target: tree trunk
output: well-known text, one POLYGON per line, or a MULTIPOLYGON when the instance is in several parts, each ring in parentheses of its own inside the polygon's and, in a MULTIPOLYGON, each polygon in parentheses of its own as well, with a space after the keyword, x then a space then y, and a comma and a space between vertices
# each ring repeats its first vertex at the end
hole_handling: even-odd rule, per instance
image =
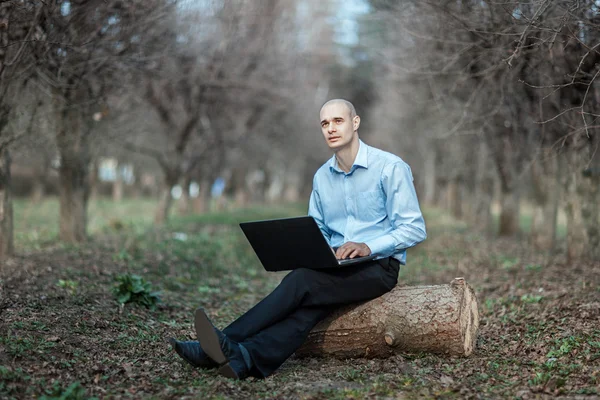
POLYGON ((194 213, 199 214, 204 214, 210 210, 210 181, 204 178, 199 185, 199 191, 198 196, 194 199, 193 204, 194 213))
POLYGON ((460 177, 453 177, 450 181, 448 187, 448 208, 454 217, 458 219, 462 218, 462 202, 461 197, 462 185, 460 177))
POLYGON ((600 170, 594 172, 589 176, 583 178, 581 194, 582 198, 582 214, 587 235, 587 246, 585 250, 585 254, 586 258, 596 261, 600 261, 600 170))
POLYGON ((588 240, 588 245, 586 249, 586 257, 595 261, 600 261, 600 154, 597 152, 600 147, 600 136, 597 134, 592 137, 589 145, 591 161, 581 172, 583 176, 581 194, 583 198, 583 208, 582 212, 588 240))
POLYGON ((566 202, 567 224, 567 255, 569 261, 575 261, 585 258, 600 260, 600 168, 597 172, 595 168, 586 169, 585 157, 573 152, 567 156, 568 164, 568 173, 566 181, 567 195, 566 202))
POLYGON ((3 260, 13 255, 14 251, 13 218, 12 196, 11 189, 11 179, 10 168, 11 160, 8 150, 5 150, 0 153, 0 268, 3 260))
POLYGON ((534 206, 532 222, 530 234, 530 241, 533 247, 539 250, 552 250, 555 244, 556 226, 558 208, 558 204, 556 200, 557 194, 556 190, 558 169, 556 156, 552 155, 550 150, 542 152, 541 159, 533 161, 531 169, 532 190, 533 194, 534 206))
POLYGON ((83 163, 78 163, 66 162, 61 164, 60 171, 60 240, 70 243, 82 242, 86 239, 87 209, 88 192, 85 182, 86 168, 83 163))
POLYGON ((171 192, 173 188, 179 180, 180 174, 175 170, 170 170, 165 172, 164 180, 159 193, 159 201, 155 215, 155 224, 163 224, 167 222, 173 201, 173 198, 171 192))
POLYGON ((44 199, 46 192, 46 187, 48 183, 50 172, 52 169, 52 163, 51 157, 45 153, 40 155, 40 163, 34 167, 34 172, 32 189, 31 196, 31 201, 36 204, 41 203, 44 199))
POLYGON ((424 204, 427 205, 432 206, 436 204, 436 151, 433 149, 430 151, 425 152, 424 175, 424 204))
POLYGON ((513 190, 506 188, 502 188, 501 192, 499 226, 498 236, 516 236, 519 231, 519 199, 515 190, 513 190))
POLYGON ((118 167, 117 166, 115 181, 113 182, 112 189, 112 198, 114 202, 121 202, 123 199, 124 183, 123 178, 119 171, 118 167))
POLYGON ((44 198, 45 194, 45 180, 41 176, 37 175, 33 178, 33 182, 31 196, 31 201, 36 204, 38 204, 42 202, 44 198))
MULTIPOLYGON (((288 166, 287 170, 283 177, 283 202, 294 203, 299 202, 301 197, 301 189, 303 185, 304 171, 306 168, 306 162, 304 159, 296 160, 288 166)), ((312 190, 312 179, 309 185, 312 190)))
POLYGON ((471 354, 475 346, 479 322, 478 306, 476 297, 472 289, 463 278, 456 278, 450 284, 431 286, 397 287, 390 292, 378 298, 365 303, 344 307, 321 322, 312 330, 303 346, 295 353, 300 356, 332 356, 340 358, 357 357, 385 357, 397 352, 419 352, 423 351, 458 356, 467 356, 471 354))
POLYGON ((192 181, 191 176, 185 176, 182 186, 182 193, 178 203, 178 211, 180 215, 189 215, 192 210, 191 203, 190 188, 192 181))
POLYGON ((493 201, 494 187, 494 179, 489 166, 489 153, 487 149, 486 143, 482 140, 479 147, 477 158, 477 162, 475 174, 473 201, 473 208, 472 212, 474 225, 481 231, 487 234, 492 234, 493 230, 491 207, 493 201))
POLYGON ((575 158, 570 154, 564 154, 567 173, 564 180, 566 191, 565 206, 565 210, 567 217, 567 257, 570 262, 580 260, 584 255, 587 239, 583 221, 581 200, 577 193, 578 181, 581 177, 573 163, 575 158))
POLYGON ((436 181, 437 183, 437 191, 435 199, 435 206, 443 209, 447 209, 448 203, 448 179, 438 177, 436 181))
POLYGON ((57 133, 57 143, 61 158, 59 171, 60 223, 60 239, 68 243, 82 242, 86 239, 87 215, 87 205, 89 197, 88 169, 89 165, 89 152, 87 139, 89 132, 82 132, 81 116, 74 108, 65 106, 61 111, 60 120, 61 125, 57 133))
POLYGON ((89 198, 95 200, 98 198, 99 174, 99 165, 98 161, 95 157, 90 163, 89 184, 89 198))
POLYGON ((159 198, 159 202, 157 208, 155 216, 155 224, 164 224, 168 219, 169 213, 172 205, 173 199, 171 193, 173 186, 168 184, 169 183, 164 183, 160 190, 159 198))

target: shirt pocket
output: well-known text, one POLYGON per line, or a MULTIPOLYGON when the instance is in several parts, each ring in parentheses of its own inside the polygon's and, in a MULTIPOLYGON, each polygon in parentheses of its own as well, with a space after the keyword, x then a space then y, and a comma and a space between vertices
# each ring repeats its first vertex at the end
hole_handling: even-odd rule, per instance
POLYGON ((379 191, 368 191, 364 192, 358 192, 356 196, 356 207, 358 219, 365 222, 375 222, 383 219, 386 215, 385 202, 381 192, 379 191))

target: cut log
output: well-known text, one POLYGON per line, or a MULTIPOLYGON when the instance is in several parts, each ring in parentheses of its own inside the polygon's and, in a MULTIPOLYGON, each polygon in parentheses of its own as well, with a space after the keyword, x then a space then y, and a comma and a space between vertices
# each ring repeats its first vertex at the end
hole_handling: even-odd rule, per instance
POLYGON ((450 284, 430 286, 398 287, 378 298, 361 304, 344 307, 321 322, 312 330, 303 346, 295 354, 299 356, 331 356, 339 358, 365 357, 369 358, 389 356, 397 352, 428 352, 458 356, 469 356, 474 349, 479 323, 478 305, 474 290, 461 278, 455 278, 450 284))

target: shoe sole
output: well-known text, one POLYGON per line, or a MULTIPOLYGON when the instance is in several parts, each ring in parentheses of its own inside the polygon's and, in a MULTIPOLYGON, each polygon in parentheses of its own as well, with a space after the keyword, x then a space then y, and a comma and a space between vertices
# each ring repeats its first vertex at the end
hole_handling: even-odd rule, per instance
POLYGON ((214 330, 214 327, 208 318, 205 312, 201 307, 195 310, 195 328, 198 340, 203 351, 214 361, 220 366, 219 371, 229 361, 222 351, 218 336, 214 330))
POLYGON ((234 379, 238 380, 239 378, 238 374, 237 374, 233 368, 232 369, 228 362, 227 364, 222 365, 218 370, 219 374, 228 378, 234 379))

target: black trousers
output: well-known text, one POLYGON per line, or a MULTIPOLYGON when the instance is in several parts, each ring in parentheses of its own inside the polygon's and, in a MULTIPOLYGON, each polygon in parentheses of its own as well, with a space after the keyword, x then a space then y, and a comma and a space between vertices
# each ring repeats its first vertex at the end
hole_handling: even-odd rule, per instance
POLYGON ((248 350, 254 364, 250 374, 257 377, 266 377, 272 373, 301 346, 314 326, 337 308, 347 304, 376 298, 391 290, 397 283, 399 268, 399 262, 391 257, 352 266, 338 268, 314 270, 310 269, 299 269, 291 271, 281 282, 274 291, 223 330, 228 337, 241 344, 248 350))

